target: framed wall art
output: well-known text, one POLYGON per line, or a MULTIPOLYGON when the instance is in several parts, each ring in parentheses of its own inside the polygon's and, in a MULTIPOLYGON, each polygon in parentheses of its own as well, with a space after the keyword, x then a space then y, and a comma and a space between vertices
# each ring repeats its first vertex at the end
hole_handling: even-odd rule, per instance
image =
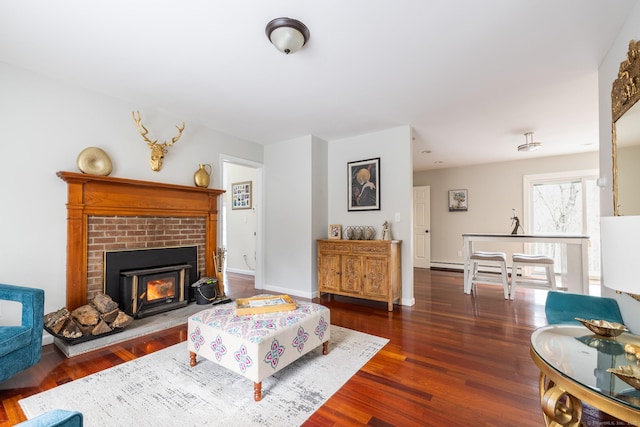
POLYGON ((449 190, 448 195, 449 193, 448 207, 449 205, 449 211, 468 211, 468 192, 465 188, 460 190, 449 190))
POLYGON ((329 225, 329 239, 341 239, 341 225, 339 224, 333 224, 329 225))
POLYGON ((348 211, 380 210, 380 158, 374 158, 365 160, 350 162, 348 164, 348 211))
POLYGON ((232 183, 232 209, 252 209, 252 181, 244 181, 246 182, 232 183))

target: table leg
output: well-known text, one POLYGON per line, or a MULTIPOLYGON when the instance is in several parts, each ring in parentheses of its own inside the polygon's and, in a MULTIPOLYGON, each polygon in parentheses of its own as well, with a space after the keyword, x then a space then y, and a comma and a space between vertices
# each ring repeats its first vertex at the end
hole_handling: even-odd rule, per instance
POLYGON ((471 294, 471 284, 469 280, 470 259, 469 258, 472 252, 473 243, 466 235, 463 238, 463 267, 464 265, 463 272, 464 275, 463 280, 464 281, 463 290, 465 294, 471 294))
POLYGON ((189 351, 190 362, 190 366, 192 367, 196 366, 197 362, 196 359, 196 354, 197 353, 189 351))
POLYGON ((548 380, 545 375, 541 372, 539 380, 540 401, 546 426, 551 427, 561 426, 572 427, 580 427, 582 415, 582 404, 580 400, 559 387, 552 381, 548 380))
POLYGON ((329 352, 329 341, 325 341, 323 344, 323 355, 327 355, 329 352))
POLYGON ((262 397, 262 383, 260 382, 254 382, 254 401, 260 401, 262 397))

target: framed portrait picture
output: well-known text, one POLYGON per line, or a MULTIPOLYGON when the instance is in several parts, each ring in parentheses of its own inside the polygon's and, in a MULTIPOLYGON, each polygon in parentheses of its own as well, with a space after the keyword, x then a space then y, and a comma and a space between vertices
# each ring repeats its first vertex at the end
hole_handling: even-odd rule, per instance
POLYGON ((232 183, 232 209, 252 209, 252 181, 246 181, 244 182, 232 183))
POLYGON ((348 211, 357 211, 380 210, 380 158, 374 158, 365 160, 350 162, 348 164, 348 211))
POLYGON ((449 199, 448 201, 449 211, 468 211, 468 192, 465 188, 460 190, 449 190, 448 194, 449 199))
POLYGON ((339 224, 333 224, 329 225, 329 239, 341 239, 341 225, 339 224))

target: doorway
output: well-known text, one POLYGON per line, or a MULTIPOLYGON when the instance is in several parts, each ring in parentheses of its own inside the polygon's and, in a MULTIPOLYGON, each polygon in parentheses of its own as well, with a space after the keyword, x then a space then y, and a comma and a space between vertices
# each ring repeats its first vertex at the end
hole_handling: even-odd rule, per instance
POLYGON ((430 254, 430 186, 417 186, 413 188, 413 237, 414 243, 413 264, 414 268, 430 268, 431 259, 430 254))
POLYGON ((263 165, 252 161, 221 155, 222 185, 226 192, 222 198, 219 220, 220 227, 221 245, 226 249, 225 272, 235 273, 254 276, 255 289, 262 289, 263 277, 263 241, 262 237, 263 223, 263 165), (239 191, 242 190, 242 202, 238 204, 238 197, 234 197, 234 191, 239 191))

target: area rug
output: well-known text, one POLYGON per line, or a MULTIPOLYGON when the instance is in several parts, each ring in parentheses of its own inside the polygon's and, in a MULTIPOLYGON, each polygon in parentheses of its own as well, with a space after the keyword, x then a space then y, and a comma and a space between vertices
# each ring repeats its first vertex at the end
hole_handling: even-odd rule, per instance
POLYGON ((28 419, 55 408, 80 411, 84 416, 85 426, 200 426, 204 425, 227 426, 299 426, 387 343, 387 339, 332 325, 328 355, 322 355, 322 347, 315 349, 282 370, 262 381, 263 397, 258 403, 253 400, 253 382, 211 362, 200 358, 196 367, 190 367, 187 346, 184 342, 18 401, 28 419))

